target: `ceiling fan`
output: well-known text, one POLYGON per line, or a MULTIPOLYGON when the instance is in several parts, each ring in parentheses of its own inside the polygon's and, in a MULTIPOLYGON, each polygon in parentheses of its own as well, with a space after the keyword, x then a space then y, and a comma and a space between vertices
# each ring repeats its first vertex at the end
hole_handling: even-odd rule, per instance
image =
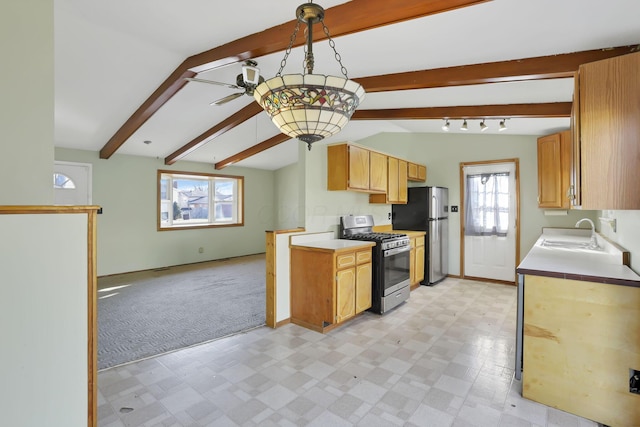
POLYGON ((210 105, 221 105, 240 97, 246 94, 252 97, 254 90, 260 83, 264 82, 264 78, 260 75, 260 71, 257 67, 257 62, 251 60, 247 60, 242 67, 242 73, 238 74, 236 80, 236 84, 232 84, 196 78, 186 78, 186 80, 196 82, 212 84, 227 87, 233 89, 238 89, 243 91, 231 94, 212 102, 210 105))

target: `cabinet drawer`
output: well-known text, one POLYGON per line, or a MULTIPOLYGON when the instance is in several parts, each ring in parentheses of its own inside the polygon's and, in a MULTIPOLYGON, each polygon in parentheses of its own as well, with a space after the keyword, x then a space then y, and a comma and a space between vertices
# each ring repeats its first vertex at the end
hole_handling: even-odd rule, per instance
POLYGON ((349 253, 347 254, 338 255, 337 257, 336 264, 337 269, 345 268, 347 267, 354 266, 356 263, 356 258, 355 253, 349 253))
POLYGON ((357 252, 356 256, 357 260, 357 264, 363 264, 361 263, 371 262, 372 258, 372 250, 369 250, 365 251, 357 252))
POLYGON ((415 238, 415 247, 422 246, 424 246, 425 241, 425 237, 424 236, 420 236, 415 238))

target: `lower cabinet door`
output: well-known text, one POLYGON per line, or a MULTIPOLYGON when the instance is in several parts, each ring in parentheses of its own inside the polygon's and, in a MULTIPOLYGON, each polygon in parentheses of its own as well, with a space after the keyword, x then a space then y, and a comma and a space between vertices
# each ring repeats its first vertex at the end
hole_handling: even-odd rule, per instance
POLYGON ((355 302, 356 268, 349 268, 347 269, 337 271, 336 279, 336 322, 339 323, 355 315, 355 302))
POLYGON ((425 276, 425 246, 417 246, 415 249, 415 279, 415 283, 423 281, 425 276))
POLYGON ((357 265, 355 295, 355 312, 359 313, 371 307, 372 303, 372 263, 357 265))

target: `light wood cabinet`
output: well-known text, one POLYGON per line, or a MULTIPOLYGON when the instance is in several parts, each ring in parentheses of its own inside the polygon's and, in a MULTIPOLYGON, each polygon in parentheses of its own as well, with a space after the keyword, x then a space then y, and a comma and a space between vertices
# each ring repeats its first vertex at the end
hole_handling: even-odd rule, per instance
POLYGON ((418 284, 424 280, 425 276, 425 246, 424 244, 425 240, 424 236, 416 238, 415 259, 415 274, 414 279, 416 284, 418 284))
POLYGON ((374 151, 369 151, 370 161, 370 169, 369 167, 370 183, 369 187, 371 191, 387 192, 387 169, 388 165, 387 160, 387 155, 382 154, 374 151))
POLYGON ((558 208, 563 209, 569 209, 571 206, 570 200, 571 170, 572 159, 571 154, 571 132, 567 130, 563 132, 553 134, 538 138, 537 143, 538 173, 538 207, 548 209, 558 208))
POLYGON ((291 322, 324 333, 372 306, 372 250, 373 242, 358 242, 363 244, 356 247, 338 250, 321 249, 304 246, 291 246, 291 322))
POLYGON ((581 65, 579 69, 579 88, 576 92, 579 102, 578 118, 579 138, 576 142, 580 157, 580 202, 583 209, 631 209, 636 210, 640 209, 640 193, 637 188, 640 181, 640 167, 638 167, 640 156, 640 99, 640 52, 634 53, 581 65))
POLYGON ((387 174, 387 190, 385 194, 373 194, 369 196, 369 202, 372 203, 399 204, 407 204, 408 187, 407 176, 408 162, 404 160, 392 157, 388 157, 387 174))
POLYGON ((581 164, 580 141, 580 116, 579 112, 580 96, 579 84, 580 80, 579 71, 575 74, 574 81, 574 90, 571 114, 571 127, 572 139, 571 150, 572 148, 571 159, 572 159, 570 173, 570 192, 569 197, 572 207, 580 207, 581 203, 581 164))
POLYGON ((411 250, 410 253, 410 280, 411 288, 413 289, 417 288, 424 279, 425 253, 425 249, 424 244, 425 240, 424 236, 410 237, 411 250))
POLYGON ((426 166, 411 162, 408 162, 408 172, 407 176, 409 181, 415 181, 422 182, 426 181, 427 173, 426 166))
POLYGON ((387 189, 386 175, 387 177, 387 156, 378 152, 374 152, 360 146, 349 144, 328 145, 327 150, 327 189, 331 191, 338 190, 349 190, 376 193, 385 193, 387 189))

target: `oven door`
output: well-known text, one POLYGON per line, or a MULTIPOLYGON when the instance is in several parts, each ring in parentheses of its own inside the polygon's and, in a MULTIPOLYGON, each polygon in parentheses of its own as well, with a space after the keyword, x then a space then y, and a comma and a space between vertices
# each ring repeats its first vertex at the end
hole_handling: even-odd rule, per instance
POLYGON ((383 276, 383 285, 382 296, 387 296, 396 291, 410 284, 410 246, 401 247, 385 250, 382 257, 382 265, 381 272, 383 276))

